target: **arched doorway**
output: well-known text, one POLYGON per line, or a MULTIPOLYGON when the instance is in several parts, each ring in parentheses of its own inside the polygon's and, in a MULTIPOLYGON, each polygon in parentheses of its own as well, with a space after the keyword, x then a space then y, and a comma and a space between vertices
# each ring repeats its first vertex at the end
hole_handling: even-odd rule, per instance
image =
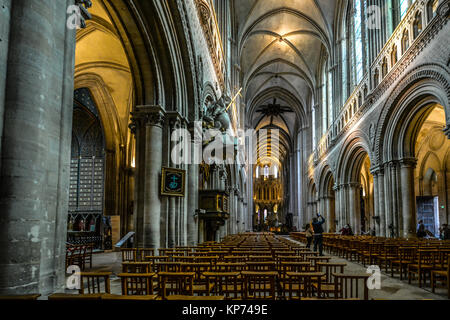
POLYGON ((105 143, 104 134, 98 111, 90 92, 87 88, 82 88, 75 91, 75 98, 73 114, 72 139, 71 151, 69 207, 67 242, 74 245, 94 244, 94 249, 102 249, 107 250, 112 249, 111 228, 111 221, 104 216, 105 158, 105 143))
POLYGON ((450 142, 446 137, 442 130, 445 125, 445 113, 443 107, 438 104, 433 104, 428 107, 427 116, 421 127, 416 139, 415 148, 415 156, 417 160, 417 165, 415 170, 414 181, 416 200, 416 218, 417 222, 422 220, 425 226, 435 237, 439 237, 439 228, 441 224, 447 222, 448 214, 447 205, 450 193, 447 190, 449 181, 448 176, 448 156, 450 149, 450 142))

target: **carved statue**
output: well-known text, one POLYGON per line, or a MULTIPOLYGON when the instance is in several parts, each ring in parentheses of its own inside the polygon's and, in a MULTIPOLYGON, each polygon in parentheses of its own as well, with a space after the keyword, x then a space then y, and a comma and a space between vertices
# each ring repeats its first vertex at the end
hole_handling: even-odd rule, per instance
POLYGON ((204 111, 203 120, 203 125, 204 129, 216 129, 225 132, 229 127, 231 122, 228 114, 226 109, 231 102, 231 99, 227 96, 223 95, 218 101, 208 103, 204 111))

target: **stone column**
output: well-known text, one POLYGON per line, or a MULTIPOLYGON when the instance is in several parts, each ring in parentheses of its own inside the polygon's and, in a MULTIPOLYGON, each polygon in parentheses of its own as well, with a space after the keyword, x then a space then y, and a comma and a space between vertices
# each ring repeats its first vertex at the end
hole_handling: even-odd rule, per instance
POLYGON ((400 230, 402 227, 399 220, 399 211, 398 196, 399 192, 398 187, 398 183, 397 162, 391 162, 390 165, 390 172, 392 188, 392 219, 394 234, 395 238, 403 234, 400 230))
MULTIPOLYGON (((379 209, 379 190, 378 177, 379 171, 377 170, 372 170, 371 172, 373 176, 374 184, 374 217, 379 217, 380 214, 379 209)), ((379 229, 379 221, 372 219, 371 224, 372 222, 374 229, 375 227, 375 232, 377 236, 380 234, 379 229)))
POLYGON ((380 221, 379 219, 380 225, 380 232, 379 236, 384 237, 386 236, 386 209, 385 204, 386 198, 385 200, 384 183, 384 168, 379 171, 378 177, 379 199, 379 213, 380 221))
POLYGON ((0 122, 1 157, 0 178, 0 295, 36 293, 46 294, 64 289, 65 281, 65 254, 66 248, 70 154, 73 105, 73 84, 75 45, 75 32, 66 27, 67 8, 71 1, 57 0, 44 4, 39 0, 19 1, 1 1, 0 10, 0 122))
POLYGON ((361 229, 360 218, 361 212, 358 211, 359 206, 358 202, 360 198, 358 193, 360 192, 360 184, 358 183, 350 183, 348 189, 349 187, 349 204, 350 218, 349 222, 355 234, 360 233, 361 229))
MULTIPOLYGON (((180 221, 181 215, 178 204, 179 199, 173 197, 169 197, 168 224, 168 247, 172 248, 180 244, 179 238, 181 234, 180 221)), ((178 112, 167 112, 167 119, 168 117, 170 143, 169 154, 170 152, 169 166, 173 168, 177 167, 171 154, 177 145, 177 141, 172 141, 172 134, 177 130, 181 129, 181 117, 178 112)))
POLYGON ((403 227, 403 236, 409 238, 416 238, 416 201, 414 183, 414 171, 416 166, 417 160, 412 158, 408 159, 401 159, 401 183, 402 205, 403 227))
POLYGON ((393 216, 392 211, 393 193, 392 188, 391 171, 391 167, 389 163, 385 164, 385 165, 384 188, 386 197, 384 202, 385 206, 385 223, 386 237, 391 237, 391 235, 393 231, 393 216))
POLYGON ((161 244, 160 227, 161 210, 160 187, 160 178, 162 163, 162 148, 163 128, 165 120, 165 111, 159 106, 138 106, 132 114, 132 119, 136 134, 136 183, 135 210, 136 244, 137 246, 149 248, 160 248, 161 244))
POLYGON ((187 183, 186 189, 188 205, 187 206, 187 246, 193 246, 197 245, 199 241, 198 236, 198 223, 199 219, 196 215, 196 210, 198 209, 199 193, 198 194, 199 186, 199 165, 201 161, 202 132, 201 123, 199 122, 200 126, 195 122, 190 125, 191 145, 190 143, 191 148, 189 153, 190 157, 190 163, 188 164, 187 183))
MULTIPOLYGON (((11 14, 11 0, 4 0, 1 2, 2 6, 0 9, 0 155, 2 150, 3 124, 4 123, 3 119, 5 107, 5 97, 6 91, 5 91, 7 72, 8 49, 9 41, 10 18, 11 14)), ((0 158, 0 170, 1 168, 1 163, 2 159, 0 158)))

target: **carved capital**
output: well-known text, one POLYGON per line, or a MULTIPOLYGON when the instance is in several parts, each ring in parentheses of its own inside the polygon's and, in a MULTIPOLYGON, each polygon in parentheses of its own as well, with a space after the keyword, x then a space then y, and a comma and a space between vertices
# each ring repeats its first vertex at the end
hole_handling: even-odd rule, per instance
POLYGON ((402 168, 415 168, 417 164, 417 159, 415 158, 403 158, 405 159, 401 159, 400 162, 402 168))
POLYGON ((167 112, 166 117, 168 121, 171 132, 172 131, 179 129, 183 127, 184 121, 183 117, 176 111, 169 111, 171 112, 167 112))
POLYGON ((137 106, 135 111, 131 113, 132 117, 131 120, 130 129, 136 133, 136 130, 145 126, 157 126, 162 128, 164 125, 166 114, 163 108, 159 106, 137 106))

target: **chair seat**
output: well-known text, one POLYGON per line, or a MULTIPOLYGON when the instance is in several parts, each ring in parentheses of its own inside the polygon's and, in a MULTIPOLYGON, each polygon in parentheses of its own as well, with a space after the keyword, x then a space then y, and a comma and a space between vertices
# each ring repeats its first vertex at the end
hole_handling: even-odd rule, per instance
POLYGON ((240 292, 242 291, 242 286, 241 284, 237 284, 236 287, 233 285, 222 285, 221 288, 222 292, 225 292, 232 293, 237 291, 240 292))
MULTIPOLYGON (((304 285, 294 284, 293 283, 291 287, 292 289, 290 290, 302 290, 304 289, 304 285)), ((285 290, 289 290, 290 286, 289 287, 289 283, 280 283, 280 284, 284 291, 285 290)))
MULTIPOLYGON (((432 269, 435 267, 432 265, 421 265, 420 268, 423 269, 432 269)), ((410 264, 409 267, 412 268, 417 269, 419 268, 419 264, 410 264)))
MULTIPOLYGON (((208 291, 207 284, 194 284, 193 287, 193 291, 196 292, 206 292, 208 291)), ((210 283, 209 286, 209 290, 211 291, 214 287, 214 283, 210 283)))
POLYGON ((446 277, 447 276, 447 272, 446 271, 436 270, 432 270, 432 273, 435 275, 442 276, 446 277))

